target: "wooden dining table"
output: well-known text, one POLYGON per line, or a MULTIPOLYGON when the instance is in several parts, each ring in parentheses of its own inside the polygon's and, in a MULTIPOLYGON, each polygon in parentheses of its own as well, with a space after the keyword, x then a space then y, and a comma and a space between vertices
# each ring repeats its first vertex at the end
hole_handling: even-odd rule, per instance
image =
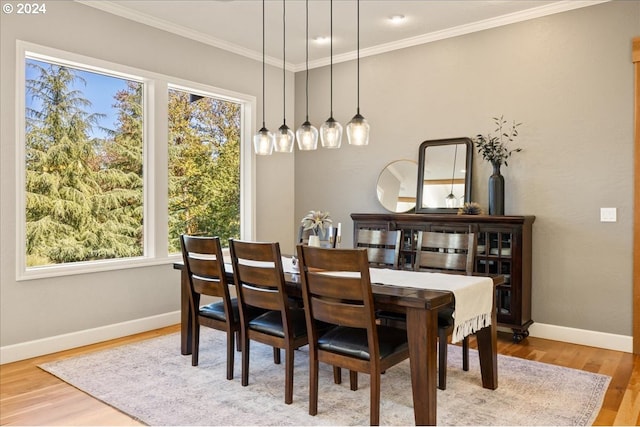
MULTIPOLYGON (((374 303, 377 309, 405 314, 408 341, 415 425, 436 425, 437 417, 437 316, 438 310, 454 302, 453 293, 448 291, 423 289, 385 284, 372 284, 374 303)), ((482 387, 492 390, 498 388, 497 351, 497 320, 494 300, 491 325, 481 329, 476 333, 482 381, 482 387)), ((181 270, 181 354, 186 355, 191 353, 191 343, 193 330, 190 313, 188 279, 182 262, 175 262, 173 268, 181 270)), ((301 297, 301 280, 299 274, 285 272, 285 278, 288 294, 293 297, 301 297)), ((224 264, 229 281, 233 283, 233 272, 230 264, 224 264)), ((494 287, 504 282, 504 277, 500 275, 492 276, 494 287)))

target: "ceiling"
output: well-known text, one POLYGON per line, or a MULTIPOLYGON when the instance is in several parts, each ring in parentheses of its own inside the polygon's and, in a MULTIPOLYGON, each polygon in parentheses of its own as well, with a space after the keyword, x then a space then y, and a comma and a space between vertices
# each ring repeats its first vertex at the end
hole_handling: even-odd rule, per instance
MULTIPOLYGON (((360 53, 362 57, 534 18, 600 3, 604 0, 583 1, 579 0, 550 1, 532 0, 412 0, 360 0, 360 53), (394 24, 389 18, 395 15, 405 16, 401 24, 394 24)), ((116 0, 109 1, 76 0, 81 3, 151 26, 165 30, 255 59, 262 60, 262 2, 258 0, 116 0)), ((333 63, 354 59, 357 51, 357 0, 333 0, 333 63)), ((294 71, 305 70, 305 0, 286 0, 286 67, 294 71)), ((309 68, 327 65, 331 56, 330 42, 318 43, 314 39, 319 36, 330 36, 330 0, 309 0, 309 68)), ((265 50, 267 63, 278 66, 283 66, 283 0, 265 0, 265 50)))

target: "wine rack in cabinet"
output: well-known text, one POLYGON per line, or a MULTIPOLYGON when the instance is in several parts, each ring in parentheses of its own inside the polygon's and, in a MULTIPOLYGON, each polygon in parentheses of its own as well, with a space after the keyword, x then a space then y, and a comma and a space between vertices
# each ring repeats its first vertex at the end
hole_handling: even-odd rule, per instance
POLYGON ((496 299, 498 326, 512 329, 514 342, 519 342, 529 335, 528 328, 534 322, 531 318, 531 274, 532 228, 535 216, 497 216, 475 215, 435 214, 364 214, 352 213, 351 217, 354 223, 354 244, 357 243, 357 229, 368 229, 401 230, 403 235, 400 253, 400 268, 411 269, 415 259, 417 237, 418 231, 438 231, 456 233, 476 232, 477 248, 476 252, 475 271, 482 274, 502 274, 506 280, 496 288, 496 299))

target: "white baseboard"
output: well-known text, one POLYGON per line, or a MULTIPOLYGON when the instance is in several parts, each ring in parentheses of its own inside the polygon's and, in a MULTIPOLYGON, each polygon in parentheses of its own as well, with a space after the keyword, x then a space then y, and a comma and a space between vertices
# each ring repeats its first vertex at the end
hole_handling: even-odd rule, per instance
POLYGON ((65 350, 92 344, 104 341, 164 327, 180 323, 180 311, 158 315, 76 332, 41 339, 7 346, 0 347, 0 364, 4 364, 65 350))
MULTIPOLYGON (((180 322, 180 311, 169 313, 71 333, 46 338, 8 346, 0 347, 0 364, 4 364, 96 343, 176 324, 180 322)), ((530 336, 535 337, 584 345, 631 353, 633 352, 633 340, 631 336, 626 336, 538 323, 534 323, 529 329, 530 336)))
POLYGON ((633 353, 633 337, 615 334, 566 327, 539 323, 535 323, 529 327, 530 336, 558 341, 619 351, 633 353))

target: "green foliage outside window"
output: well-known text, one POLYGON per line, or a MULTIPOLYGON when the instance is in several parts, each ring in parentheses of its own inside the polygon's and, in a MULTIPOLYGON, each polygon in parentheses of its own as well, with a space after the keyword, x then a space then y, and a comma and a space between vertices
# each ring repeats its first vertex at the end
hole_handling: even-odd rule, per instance
MULTIPOLYGON (((143 219, 143 83, 126 80, 126 87, 116 92, 112 105, 116 112, 114 129, 100 129, 99 138, 94 131, 103 115, 95 112, 81 89, 84 78, 74 68, 27 59, 27 66, 36 70, 35 77, 26 80, 27 97, 25 163, 26 181, 26 202, 25 206, 27 266, 35 266, 106 259, 142 256, 144 248, 143 219)), ((191 102, 187 93, 171 89, 169 98, 169 253, 179 252, 179 235, 185 233, 221 236, 222 241, 240 236, 240 144, 241 112, 239 104, 208 97, 191 102)))
POLYGON ((99 114, 89 112, 91 104, 75 86, 84 81, 74 69, 64 66, 27 61, 27 65, 36 69, 38 76, 26 81, 27 95, 38 108, 26 108, 26 244, 27 266, 34 266, 114 258, 140 256, 143 252, 142 217, 142 83, 127 81, 127 88, 118 92, 114 101, 119 110, 115 129, 109 131, 109 138, 91 137, 91 131, 98 122, 99 114))
POLYGON ((240 234, 240 145, 241 112, 239 104, 214 98, 204 97, 196 101, 190 100, 189 94, 172 89, 169 94, 169 253, 180 252, 179 236, 184 233, 191 234, 218 236, 224 245, 230 238, 238 238, 240 234))

